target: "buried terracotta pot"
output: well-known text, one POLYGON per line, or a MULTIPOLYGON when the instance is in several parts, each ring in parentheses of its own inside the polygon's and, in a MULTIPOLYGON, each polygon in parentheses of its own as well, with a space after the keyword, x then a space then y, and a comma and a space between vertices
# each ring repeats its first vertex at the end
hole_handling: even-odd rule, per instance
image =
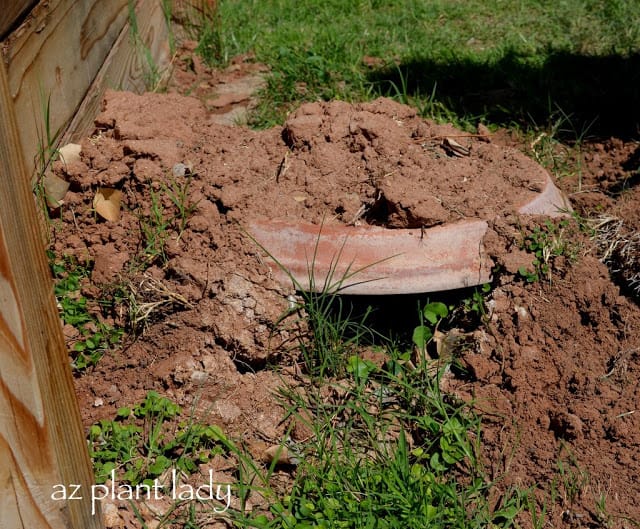
MULTIPOLYGON (((337 290, 344 294, 369 295, 404 294, 434 292, 479 285, 490 281, 493 262, 486 254, 483 241, 488 225, 485 220, 471 219, 426 229, 388 229, 375 226, 319 225, 288 219, 255 220, 248 225, 250 234, 275 262, 272 268, 275 278, 285 285, 308 291, 337 290)), ((567 200, 547 175, 544 189, 519 208, 518 213, 532 215, 563 216, 571 210, 567 200)))

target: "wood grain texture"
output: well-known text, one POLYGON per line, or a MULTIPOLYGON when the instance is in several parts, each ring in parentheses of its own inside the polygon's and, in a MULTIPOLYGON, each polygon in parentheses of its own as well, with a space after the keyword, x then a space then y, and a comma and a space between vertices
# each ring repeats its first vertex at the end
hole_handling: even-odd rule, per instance
POLYGON ((141 93, 150 88, 149 83, 150 69, 155 66, 161 75, 166 75, 170 66, 170 52, 168 42, 168 30, 160 0, 140 0, 136 7, 136 16, 139 41, 134 40, 129 23, 125 24, 112 49, 96 77, 64 136, 63 143, 78 142, 93 131, 95 117, 100 111, 104 93, 108 88, 141 93), (143 46, 148 50, 148 58, 143 46))
POLYGON ((0 0, 0 12, 2 15, 0 18, 0 38, 3 38, 5 34, 30 7, 35 4, 38 0, 0 0))
POLYGON ((18 133, 4 63, 0 66, 0 377, 0 529, 98 529, 102 527, 101 516, 91 516, 90 488, 93 478, 72 381, 69 362, 53 294, 52 285, 36 218, 34 201, 28 183, 28 176, 21 151, 17 149, 18 133), (51 498, 55 484, 80 484, 84 499, 75 501, 58 501, 51 498))
POLYGON ((7 65, 11 98, 19 125, 20 142, 24 160, 30 168, 38 151, 39 135, 43 137, 44 123, 43 103, 50 97, 51 104, 50 129, 54 132, 65 127, 72 118, 126 22, 128 17, 127 0, 51 0, 38 3, 21 26, 10 34, 3 43, 4 58, 7 65))

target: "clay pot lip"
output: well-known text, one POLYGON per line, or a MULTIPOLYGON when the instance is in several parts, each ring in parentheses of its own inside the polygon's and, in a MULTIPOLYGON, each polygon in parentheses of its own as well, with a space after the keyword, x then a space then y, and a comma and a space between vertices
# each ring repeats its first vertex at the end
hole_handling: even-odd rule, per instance
MULTIPOLYGON (((273 275, 280 283, 302 290, 337 290, 345 294, 366 295, 413 294, 451 290, 479 285, 492 281, 491 271, 494 264, 485 252, 483 242, 490 220, 468 218, 428 228, 391 229, 380 226, 354 226, 331 222, 319 224, 288 218, 263 219, 250 220, 247 231, 257 244, 269 254, 275 265, 271 270, 273 275)), ((541 192, 517 210, 521 215, 567 216, 571 210, 568 200, 554 184, 545 170, 546 182, 541 192)))
POLYGON ((287 219, 256 220, 249 223, 248 232, 261 247, 270 254, 275 266, 270 266, 272 275, 283 285, 292 286, 297 290, 332 291, 353 295, 376 295, 409 294, 457 289, 489 282, 493 263, 483 250, 482 240, 488 228, 487 222, 479 219, 465 220, 424 230, 418 229, 390 229, 374 226, 348 226, 341 224, 319 225, 287 219))
POLYGON ((545 177, 545 183, 541 192, 538 193, 531 199, 522 204, 517 210, 519 214, 536 215, 542 215, 552 217, 568 216, 573 210, 567 197, 557 188, 548 172, 543 170, 545 177))

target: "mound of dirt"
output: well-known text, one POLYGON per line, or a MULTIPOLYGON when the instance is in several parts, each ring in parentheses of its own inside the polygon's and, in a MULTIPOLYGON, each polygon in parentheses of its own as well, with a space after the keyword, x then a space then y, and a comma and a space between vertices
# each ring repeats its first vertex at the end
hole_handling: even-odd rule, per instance
MULTIPOLYGON (((251 218, 298 218, 317 223, 376 224, 392 228, 429 227, 465 218, 485 218, 492 228, 486 249, 503 270, 497 278, 488 323, 477 336, 478 346, 462 355, 463 372, 455 372, 447 381, 449 390, 474 401, 484 412, 484 457, 504 486, 549 485, 558 475, 560 463, 579 481, 583 471, 591 478, 570 498, 567 483, 555 487, 565 495, 548 515, 553 526, 592 527, 611 522, 595 506, 602 495, 617 527, 627 527, 625 517, 640 519, 636 498, 640 495, 640 467, 636 456, 640 445, 639 391, 640 308, 620 294, 590 242, 575 233, 576 262, 561 256, 551 261, 553 279, 527 285, 516 270, 534 258, 520 249, 528 220, 511 214, 543 188, 546 172, 517 149, 498 145, 493 137, 464 134, 450 126, 433 124, 418 117, 413 109, 385 99, 355 105, 339 102, 306 104, 292 114, 283 127, 260 131, 221 125, 198 100, 174 94, 134 94, 109 92, 96 123, 96 134, 82 142, 81 162, 54 167, 71 184, 59 222, 53 224, 53 248, 58 256, 71 255, 93 264, 92 281, 84 286, 84 295, 95 298, 116 285, 133 294, 136 301, 105 316, 109 323, 124 323, 123 312, 151 308, 140 321, 138 339, 106 357, 76 380, 85 425, 113 415, 118 407, 139 402, 147 390, 156 389, 184 405, 201 400, 201 407, 212 411, 213 419, 256 446, 278 443, 287 428, 273 393, 280 380, 263 366, 287 358, 289 333, 276 323, 289 306, 292 293, 275 282, 260 253, 243 229, 251 218), (122 210, 118 221, 107 222, 94 214, 93 198, 98 186, 122 190, 122 210)), ((598 201, 582 193, 575 198, 585 207, 598 201)))
MULTIPOLYGON (((510 486, 536 486, 536 493, 542 505, 551 500, 544 487, 564 471, 567 482, 556 484, 563 495, 560 510, 548 514, 553 527, 597 527, 606 515, 639 518, 640 510, 628 500, 640 494, 640 464, 635 456, 640 446, 640 418, 635 411, 640 403, 640 310, 611 281, 607 268, 592 253, 582 256, 573 264, 562 258, 555 263, 552 280, 531 288, 509 273, 500 274, 490 304, 489 322, 478 336, 478 348, 463 353, 464 374, 447 381, 447 389, 474 403, 484 418, 483 448, 486 461, 505 490, 510 486), (599 512, 597 506, 600 498, 606 500, 607 513, 599 512)), ((504 248, 517 244, 521 237, 518 227, 512 224, 497 227, 504 248)), ((581 236, 573 234, 572 242, 584 252, 591 245, 581 236)))
MULTIPOLYGON (((197 172, 216 190, 214 197, 219 207, 239 220, 248 216, 280 217, 291 216, 318 223, 323 220, 353 223, 361 220, 394 228, 428 227, 463 218, 490 218, 515 209, 535 196, 544 187, 546 175, 537 164, 516 150, 490 144, 486 136, 464 134, 450 126, 433 124, 417 117, 415 110, 386 99, 355 105, 339 102, 305 104, 288 119, 283 129, 255 132, 221 126, 211 119, 197 100, 178 96, 142 95, 112 92, 106 97, 104 110, 96 121, 97 127, 136 160, 156 160, 156 171, 145 162, 132 167, 133 177, 143 181, 157 176, 159 160, 165 171, 181 160, 189 160, 197 172), (140 114, 131 112, 131 108, 140 109, 140 114)), ((125 179, 101 177, 93 184, 120 185, 125 179)))

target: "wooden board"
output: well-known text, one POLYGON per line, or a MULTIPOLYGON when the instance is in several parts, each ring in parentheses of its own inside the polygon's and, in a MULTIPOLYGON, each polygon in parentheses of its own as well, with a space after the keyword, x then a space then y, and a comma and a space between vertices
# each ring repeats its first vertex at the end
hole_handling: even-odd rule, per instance
POLYGON ((92 514, 91 495, 93 476, 72 379, 70 367, 36 215, 34 201, 28 182, 28 174, 20 151, 16 149, 18 129, 12 109, 8 81, 4 66, 0 62, 0 174, 2 178, 0 189, 0 411, 0 529, 100 529, 102 525, 99 509, 92 514), (62 501, 54 497, 58 487, 77 483, 83 499, 62 501))
POLYGON ((46 101, 50 96, 50 111, 49 128, 52 133, 64 128, 73 116, 127 20, 128 16, 127 0, 51 0, 38 4, 20 27, 10 34, 2 44, 9 80, 10 92, 18 122, 21 148, 28 167, 33 166, 39 143, 39 136, 44 138, 46 101))
POLYGON ((0 13, 2 13, 2 17, 0 19, 0 38, 4 38, 5 35, 23 14, 27 12, 30 7, 38 1, 36 0, 0 0, 0 13))
POLYGON ((64 143, 75 140, 91 132, 93 120, 99 109, 105 88, 123 89, 139 92, 149 88, 149 72, 155 66, 161 73, 165 72, 170 62, 168 42, 168 30, 160 0, 138 0, 135 5, 138 40, 133 39, 129 21, 129 0, 51 0, 37 5, 21 26, 6 38, 2 45, 8 72, 12 99, 19 124, 20 143, 25 162, 31 171, 35 168, 35 160, 46 133, 45 106, 50 101, 49 129, 52 136, 60 130, 64 143))
POLYGON ((133 39, 130 24, 126 23, 71 123, 63 139, 63 143, 76 142, 92 132, 94 118, 99 112, 105 90, 109 88, 132 91, 138 93, 154 88, 150 75, 153 67, 158 68, 158 73, 162 78, 168 73, 170 65, 170 53, 168 41, 168 30, 161 4, 158 0, 140 0, 136 9, 136 19, 139 38, 137 42, 133 39))

